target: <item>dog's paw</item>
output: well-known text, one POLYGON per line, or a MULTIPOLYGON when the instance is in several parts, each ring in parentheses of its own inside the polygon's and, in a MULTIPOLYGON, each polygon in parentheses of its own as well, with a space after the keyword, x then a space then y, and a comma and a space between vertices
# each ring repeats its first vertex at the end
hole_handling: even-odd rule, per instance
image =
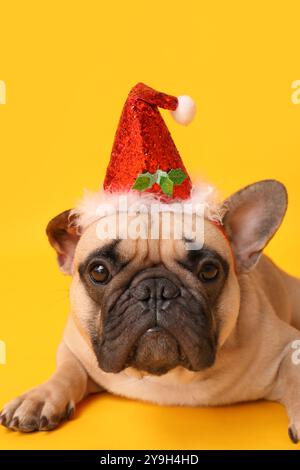
POLYGON ((5 405, 0 415, 0 424, 12 430, 23 432, 46 431, 54 429, 63 421, 72 417, 74 413, 75 407, 74 403, 65 399, 59 394, 55 394, 54 389, 50 390, 42 386, 28 392, 5 405))

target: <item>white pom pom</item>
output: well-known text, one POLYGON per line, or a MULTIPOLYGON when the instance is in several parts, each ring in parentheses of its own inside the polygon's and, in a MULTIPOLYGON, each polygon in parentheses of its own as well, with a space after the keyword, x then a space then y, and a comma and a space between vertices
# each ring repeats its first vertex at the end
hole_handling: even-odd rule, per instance
POLYGON ((177 110, 171 111, 172 115, 176 122, 177 122, 183 125, 188 125, 193 119, 195 115, 196 111, 196 107, 195 103, 191 97, 186 95, 183 95, 178 97, 178 105, 176 109, 177 110))

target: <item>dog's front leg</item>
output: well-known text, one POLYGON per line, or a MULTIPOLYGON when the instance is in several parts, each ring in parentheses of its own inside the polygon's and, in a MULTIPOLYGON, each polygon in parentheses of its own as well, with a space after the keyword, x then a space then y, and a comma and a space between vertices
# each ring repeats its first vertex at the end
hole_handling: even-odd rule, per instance
POLYGON ((273 390, 267 398, 282 403, 286 408, 289 418, 289 423, 288 434, 293 443, 297 444, 300 440, 300 334, 295 335, 296 330, 289 328, 293 331, 289 342, 287 342, 282 355, 282 358, 273 390))
POLYGON ((69 418, 73 415, 76 403, 82 400, 88 393, 96 391, 88 377, 87 373, 80 363, 63 342, 59 349, 57 359, 57 368, 54 374, 47 382, 29 391, 5 405, 0 416, 0 420, 1 424, 13 430, 28 432, 54 429, 62 421, 69 418))

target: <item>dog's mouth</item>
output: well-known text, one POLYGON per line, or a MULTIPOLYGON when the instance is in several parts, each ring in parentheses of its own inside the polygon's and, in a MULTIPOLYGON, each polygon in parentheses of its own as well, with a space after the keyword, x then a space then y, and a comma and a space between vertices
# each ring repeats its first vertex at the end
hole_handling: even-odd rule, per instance
POLYGON ((208 304, 203 296, 185 287, 177 277, 168 272, 151 270, 140 273, 122 293, 115 293, 115 298, 110 298, 104 309, 101 332, 101 336, 94 336, 93 344, 100 368, 106 372, 117 373, 128 367, 132 367, 141 371, 156 375, 162 375, 178 366, 182 366, 192 371, 199 371, 211 366, 215 362, 217 339, 214 321, 208 304))
POLYGON ((101 339, 97 339, 94 343, 94 348, 100 368, 106 372, 117 373, 128 367, 132 367, 141 371, 156 375, 162 375, 178 366, 182 366, 191 371, 200 371, 213 365, 216 355, 217 340, 210 317, 202 312, 199 303, 197 313, 193 307, 193 303, 190 299, 189 311, 186 308, 185 303, 176 300, 163 310, 144 309, 141 303, 137 302, 133 303, 128 299, 127 308, 114 308, 110 314, 110 318, 104 325, 101 339))
POLYGON ((156 326, 148 329, 139 339, 132 349, 126 361, 125 367, 132 367, 154 375, 162 375, 174 368, 180 365, 190 369, 191 365, 187 356, 174 336, 170 334, 167 330, 159 326, 156 326))

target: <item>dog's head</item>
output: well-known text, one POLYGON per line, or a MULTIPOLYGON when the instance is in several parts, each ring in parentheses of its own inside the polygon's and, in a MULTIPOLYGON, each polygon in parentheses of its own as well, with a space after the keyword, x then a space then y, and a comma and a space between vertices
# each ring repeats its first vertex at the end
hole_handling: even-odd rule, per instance
MULTIPOLYGON (((127 239, 115 238, 100 240, 97 231, 97 222, 93 222, 79 234, 78 227, 74 227, 74 217, 67 211, 53 219, 48 225, 47 232, 50 242, 57 252, 60 266, 73 276, 71 291, 72 310, 87 333, 101 369, 107 372, 118 373, 129 366, 151 374, 161 375, 178 366, 194 371, 200 371, 213 365, 218 350, 230 335, 238 317, 240 301, 239 276, 250 271, 258 261, 263 249, 279 227, 287 206, 286 191, 282 184, 272 180, 267 180, 251 185, 235 194, 223 203, 226 209, 222 229, 208 219, 204 220, 204 245, 199 249, 187 249, 188 240, 175 238, 176 218, 170 213, 170 236, 166 238, 161 235, 156 239, 150 236, 127 239)), ((147 234, 151 232, 148 214, 131 215, 131 222, 142 227, 147 226, 147 234)), ((192 213, 185 223, 190 226, 197 226, 195 218, 200 216, 192 213)), ((107 216, 107 225, 111 223, 111 216, 107 216)))

